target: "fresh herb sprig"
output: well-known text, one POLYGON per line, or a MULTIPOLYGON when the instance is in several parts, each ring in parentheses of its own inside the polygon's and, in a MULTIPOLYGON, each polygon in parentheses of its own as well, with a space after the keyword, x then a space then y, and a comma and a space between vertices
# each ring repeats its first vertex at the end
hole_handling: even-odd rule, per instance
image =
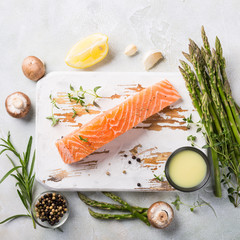
POLYGON ((49 97, 50 98, 52 106, 51 107, 51 111, 52 115, 45 118, 51 120, 52 122, 52 124, 51 124, 53 127, 57 125, 60 119, 55 117, 53 111, 54 107, 58 109, 59 109, 59 108, 56 103, 56 100, 52 98, 52 97, 51 93, 49 97))
POLYGON ((191 205, 183 203, 180 199, 179 195, 177 195, 175 201, 170 203, 175 206, 176 210, 179 211, 180 209, 180 205, 183 205, 189 207, 189 210, 192 212, 194 212, 196 208, 202 207, 203 206, 207 206, 211 208, 215 216, 216 216, 216 213, 214 209, 210 204, 211 203, 209 203, 204 200, 200 198, 191 205))
POLYGON ((0 138, 1 142, 0 147, 4 148, 0 151, 0 155, 8 151, 12 153, 16 156, 18 160, 18 164, 16 164, 10 156, 6 154, 7 157, 13 166, 13 168, 6 173, 0 181, 1 184, 9 175, 13 177, 17 180, 16 185, 18 189, 17 190, 18 195, 27 211, 27 214, 20 214, 12 216, 0 222, 0 224, 16 219, 20 217, 30 217, 33 223, 33 227, 36 228, 35 220, 32 216, 31 211, 31 207, 33 199, 33 187, 35 178, 35 174, 33 172, 35 160, 35 150, 32 157, 30 157, 31 153, 32 143, 32 137, 30 137, 27 146, 26 150, 21 157, 20 154, 13 145, 10 139, 10 131, 8 134, 7 140, 0 138), (31 158, 31 162, 30 159, 31 158))
POLYGON ((97 86, 92 90, 84 90, 82 86, 80 86, 78 90, 75 90, 75 89, 71 84, 70 87, 71 92, 67 94, 70 101, 74 101, 78 104, 79 104, 83 107, 84 107, 86 112, 89 112, 88 107, 87 109, 88 104, 86 102, 86 95, 89 95, 93 97, 92 103, 95 105, 96 105, 95 102, 97 98, 101 98, 102 97, 98 95, 97 92, 101 87, 102 86, 97 86))

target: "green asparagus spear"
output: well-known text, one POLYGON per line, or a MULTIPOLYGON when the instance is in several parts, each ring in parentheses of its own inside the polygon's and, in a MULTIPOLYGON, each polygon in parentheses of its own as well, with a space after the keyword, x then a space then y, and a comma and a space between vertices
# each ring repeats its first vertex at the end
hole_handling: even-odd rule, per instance
MULTIPOLYGON (((210 142, 210 146, 214 146, 214 144, 213 140, 211 136, 214 131, 213 128, 212 120, 212 116, 211 116, 208 108, 209 100, 207 95, 206 92, 202 99, 202 110, 203 112, 205 125, 209 126, 208 127, 207 130, 209 142, 210 142)), ((219 166, 217 153, 215 149, 213 148, 211 148, 212 158, 214 169, 214 174, 215 192, 215 196, 220 197, 222 196, 221 186, 220 175, 220 171, 219 166)))
POLYGON ((129 212, 130 212, 134 215, 133 216, 138 218, 142 221, 149 226, 150 226, 150 224, 147 218, 147 217, 140 213, 136 210, 130 205, 126 202, 124 201, 119 197, 112 193, 108 192, 103 192, 103 194, 115 201, 119 202, 121 204, 127 208, 129 212))
POLYGON ((204 26, 202 26, 201 29, 201 34, 204 46, 204 47, 209 55, 211 56, 210 44, 209 43, 208 39, 205 32, 204 26))
POLYGON ((223 53, 221 43, 217 36, 216 38, 215 45, 216 49, 216 53, 215 56, 216 62, 219 66, 223 82, 223 86, 230 106, 238 129, 239 132, 240 130, 240 121, 239 112, 235 102, 233 99, 229 83, 226 72, 225 67, 225 58, 223 57, 223 53))
POLYGON ((111 220, 118 220, 129 219, 133 219, 135 218, 133 214, 104 214, 95 212, 89 208, 88 209, 88 210, 91 216, 98 219, 111 220))
MULTIPOLYGON (((81 200, 86 204, 93 207, 102 209, 107 210, 114 210, 125 211, 129 211, 125 206, 116 204, 109 203, 96 201, 89 198, 80 192, 78 192, 78 195, 81 200)), ((142 213, 148 210, 148 208, 143 208, 134 206, 133 208, 139 212, 142 213)))

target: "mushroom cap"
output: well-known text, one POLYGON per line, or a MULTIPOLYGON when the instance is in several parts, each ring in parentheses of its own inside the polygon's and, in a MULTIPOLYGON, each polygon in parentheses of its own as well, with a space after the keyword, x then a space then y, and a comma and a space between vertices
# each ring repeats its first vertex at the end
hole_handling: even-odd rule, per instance
POLYGON ((148 219, 151 225, 157 228, 161 228, 160 229, 167 227, 172 221, 174 217, 174 213, 172 208, 168 203, 161 201, 160 201, 153 203, 149 208, 147 214, 148 219))
POLYGON ((25 94, 21 92, 15 92, 8 96, 5 101, 5 106, 8 113, 10 115, 15 118, 22 118, 26 116, 29 111, 31 107, 31 102, 28 96, 25 94))
POLYGON ((22 64, 22 70, 25 76, 31 80, 36 81, 37 81, 44 76, 45 72, 45 67, 43 62, 38 58, 34 56, 30 56, 26 58, 25 58, 22 64))

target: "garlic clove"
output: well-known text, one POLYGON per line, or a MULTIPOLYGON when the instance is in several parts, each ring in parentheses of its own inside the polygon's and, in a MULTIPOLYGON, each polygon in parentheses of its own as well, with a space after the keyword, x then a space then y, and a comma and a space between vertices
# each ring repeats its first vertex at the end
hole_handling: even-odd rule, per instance
POLYGON ((132 44, 130 45, 128 45, 125 49, 124 54, 127 56, 132 56, 136 54, 137 50, 137 49, 136 45, 132 44))
POLYGON ((157 63, 158 62, 163 59, 163 56, 161 52, 157 50, 154 50, 150 51, 146 54, 144 59, 143 62, 145 70, 148 70, 154 67, 157 63))

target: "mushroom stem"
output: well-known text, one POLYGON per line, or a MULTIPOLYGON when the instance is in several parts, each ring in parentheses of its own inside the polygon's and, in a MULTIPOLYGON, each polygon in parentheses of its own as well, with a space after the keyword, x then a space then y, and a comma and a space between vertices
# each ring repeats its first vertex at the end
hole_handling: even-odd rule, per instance
POLYGON ((168 219, 168 215, 166 211, 163 211, 159 213, 159 218, 160 222, 165 223, 166 223, 166 222, 168 219))
POLYGON ((22 109, 24 105, 23 100, 19 98, 14 98, 13 101, 13 106, 18 109, 22 109))

